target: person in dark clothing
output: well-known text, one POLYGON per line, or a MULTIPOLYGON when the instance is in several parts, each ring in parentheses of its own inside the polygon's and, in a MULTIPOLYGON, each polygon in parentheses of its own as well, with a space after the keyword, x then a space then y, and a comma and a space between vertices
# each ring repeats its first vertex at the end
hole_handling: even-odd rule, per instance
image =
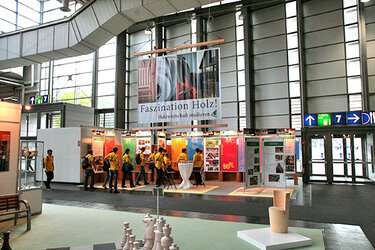
POLYGON ((127 148, 124 153, 122 161, 123 161, 122 168, 122 174, 123 172, 122 181, 122 185, 121 185, 123 188, 126 187, 125 183, 126 175, 128 175, 131 189, 132 188, 135 187, 132 176, 133 165, 131 163, 130 157, 129 155, 130 149, 127 148))

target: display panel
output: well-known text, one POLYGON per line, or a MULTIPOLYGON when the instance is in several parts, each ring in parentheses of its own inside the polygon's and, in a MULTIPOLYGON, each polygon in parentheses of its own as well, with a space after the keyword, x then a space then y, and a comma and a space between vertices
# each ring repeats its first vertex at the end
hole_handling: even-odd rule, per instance
POLYGON ((172 138, 172 148, 171 146, 172 152, 172 159, 171 157, 172 162, 177 162, 178 158, 178 156, 182 153, 182 149, 186 148, 186 139, 184 138, 172 138))
POLYGON ((220 142, 219 138, 205 138, 204 146, 205 145, 204 153, 205 171, 215 172, 219 172, 220 170, 220 142))
POLYGON ((135 153, 136 143, 135 138, 123 138, 121 139, 122 147, 122 153, 123 155, 125 151, 128 147, 129 149, 129 156, 132 163, 133 165, 135 162, 135 153))
POLYGON ((238 171, 240 172, 244 172, 245 166, 245 151, 244 153, 245 147, 245 142, 244 138, 240 137, 239 139, 238 137, 238 171))
POLYGON ((9 171, 9 167, 10 151, 10 138, 11 134, 10 131, 0 131, 0 172, 2 172, 9 171))
POLYGON ((138 63, 138 122, 143 123, 181 121, 221 119, 221 107, 220 86, 219 49, 211 49, 194 52, 141 60, 138 63))
POLYGON ((221 171, 224 172, 236 172, 237 170, 237 138, 230 137, 228 138, 221 138, 221 171))
POLYGON ((202 150, 203 152, 203 139, 199 138, 191 138, 187 139, 187 149, 188 159, 189 161, 193 161, 194 153, 195 155, 195 150, 198 148, 202 150))
POLYGON ((145 150, 145 154, 151 154, 151 137, 137 137, 136 141, 137 143, 136 148, 136 152, 139 152, 144 146, 145 150))
POLYGON ((261 173, 262 169, 261 164, 261 147, 260 138, 246 138, 244 143, 245 159, 245 173, 244 171, 245 179, 245 184, 247 188, 251 188, 258 187, 262 186, 262 177, 261 173))
POLYGON ((266 187, 285 187, 285 171, 284 138, 264 138, 263 141, 262 153, 263 163, 262 168, 262 172, 264 176, 264 182, 266 187))

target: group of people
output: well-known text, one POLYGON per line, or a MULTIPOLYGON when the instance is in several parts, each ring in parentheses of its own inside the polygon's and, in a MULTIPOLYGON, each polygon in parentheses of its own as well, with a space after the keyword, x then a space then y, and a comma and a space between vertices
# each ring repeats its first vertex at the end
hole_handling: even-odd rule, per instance
MULTIPOLYGON (((141 148, 139 153, 136 156, 136 163, 139 167, 139 172, 134 185, 133 181, 132 172, 134 168, 132 161, 129 155, 130 149, 127 148, 124 153, 121 160, 117 153, 119 149, 116 147, 104 158, 103 169, 107 173, 103 185, 104 189, 109 181, 109 192, 118 193, 117 187, 119 168, 123 172, 121 186, 126 188, 125 181, 128 175, 130 186, 132 188, 139 184, 140 178, 143 177, 144 186, 150 184, 147 180, 145 169, 147 163, 151 172, 151 183, 154 179, 154 169, 156 169, 157 175, 156 186, 160 187, 165 172, 173 170, 172 168, 170 159, 166 149, 162 148, 156 149, 149 156, 146 160, 145 152, 145 148, 141 148)), ((89 178, 91 178, 90 187, 92 190, 94 187, 94 179, 95 179, 93 150, 89 150, 86 156, 87 160, 87 165, 84 170, 85 174, 84 181, 84 189, 89 191, 88 184, 89 178)), ((50 183, 54 176, 54 160, 51 149, 48 149, 47 155, 44 159, 44 168, 47 178, 47 179, 44 183, 47 189, 50 189, 50 183)), ((197 185, 201 184, 201 178, 200 173, 203 163, 203 158, 202 151, 197 147, 193 160, 193 170, 195 170, 195 180, 197 185)), ((188 157, 186 152, 186 148, 184 148, 178 158, 178 163, 188 162, 188 157)))

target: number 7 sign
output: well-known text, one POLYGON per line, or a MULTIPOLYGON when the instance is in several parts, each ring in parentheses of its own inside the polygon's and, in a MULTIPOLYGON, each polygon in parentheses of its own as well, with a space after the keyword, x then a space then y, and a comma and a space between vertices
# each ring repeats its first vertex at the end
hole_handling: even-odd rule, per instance
POLYGON ((332 116, 332 125, 346 125, 346 113, 333 113, 332 116))

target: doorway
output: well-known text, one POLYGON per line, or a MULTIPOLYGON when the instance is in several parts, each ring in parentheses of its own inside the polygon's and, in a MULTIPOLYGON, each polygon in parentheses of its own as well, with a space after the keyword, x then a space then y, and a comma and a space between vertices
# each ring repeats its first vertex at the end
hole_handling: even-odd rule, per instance
POLYGON ((305 174, 308 181, 329 182, 327 183, 340 182, 364 182, 375 181, 374 164, 374 147, 373 133, 369 131, 357 131, 354 129, 350 129, 351 133, 340 131, 336 128, 335 131, 327 129, 323 132, 322 129, 315 128, 316 130, 311 129, 303 131, 306 145, 304 148, 304 166, 306 166, 305 174))

